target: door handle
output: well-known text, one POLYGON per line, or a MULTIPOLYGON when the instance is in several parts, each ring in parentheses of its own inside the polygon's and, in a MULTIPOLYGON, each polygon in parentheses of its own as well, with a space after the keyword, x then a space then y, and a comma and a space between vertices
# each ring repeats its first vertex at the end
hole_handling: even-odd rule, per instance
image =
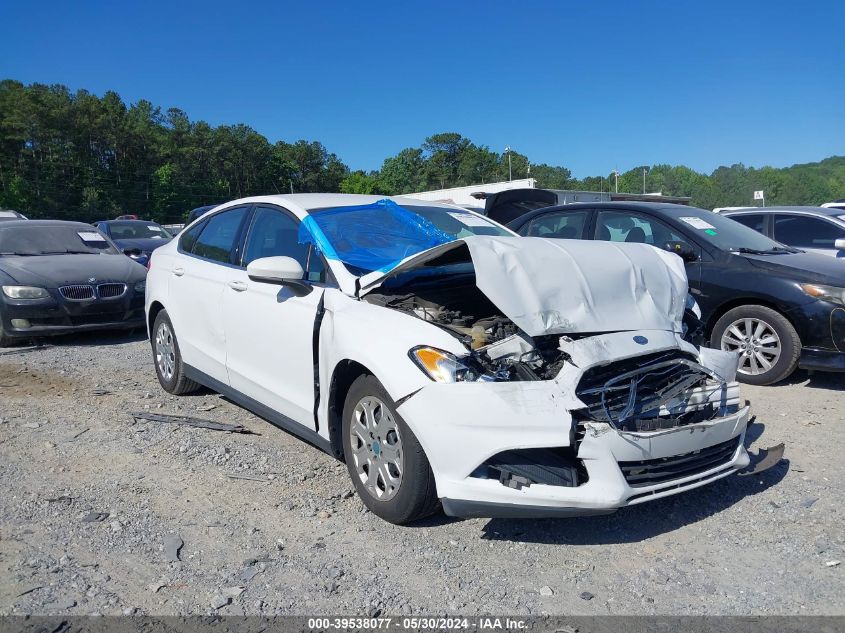
POLYGON ((185 271, 185 269, 181 267, 176 267, 172 269, 172 273, 176 276, 180 277, 184 275, 185 271))
POLYGON ((227 283, 229 287, 238 292, 242 292, 247 290, 247 283, 240 281, 231 281, 227 283))

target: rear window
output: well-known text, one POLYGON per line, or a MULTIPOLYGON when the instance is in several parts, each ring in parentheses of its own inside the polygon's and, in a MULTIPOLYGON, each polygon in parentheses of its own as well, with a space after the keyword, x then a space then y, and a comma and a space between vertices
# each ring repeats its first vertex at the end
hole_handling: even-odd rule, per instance
POLYGON ((193 246, 192 252, 194 255, 222 263, 230 263, 234 261, 233 252, 241 224, 248 210, 245 206, 215 215, 207 221, 193 246))
POLYGON ((171 239, 172 235, 162 227, 154 223, 136 222, 130 221, 118 222, 110 222, 107 224, 110 236, 115 240, 130 239, 171 239))

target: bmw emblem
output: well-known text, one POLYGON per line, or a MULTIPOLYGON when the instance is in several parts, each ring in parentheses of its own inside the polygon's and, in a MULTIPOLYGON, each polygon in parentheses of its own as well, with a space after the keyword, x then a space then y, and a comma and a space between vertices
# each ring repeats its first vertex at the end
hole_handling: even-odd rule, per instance
POLYGON ((633 337, 633 341, 638 344, 641 345, 645 345, 648 343, 648 339, 644 336, 638 335, 633 337))
POLYGON ((88 282, 93 284, 94 283, 96 282, 96 278, 94 277, 92 277, 88 279, 88 282))

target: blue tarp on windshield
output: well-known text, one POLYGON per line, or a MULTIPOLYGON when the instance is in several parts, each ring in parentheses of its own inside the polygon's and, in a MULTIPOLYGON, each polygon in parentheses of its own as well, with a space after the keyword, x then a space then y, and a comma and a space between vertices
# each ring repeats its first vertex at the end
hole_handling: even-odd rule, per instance
POLYGON ((299 242, 303 244, 313 244, 329 259, 334 259, 364 271, 387 271, 407 257, 455 239, 428 220, 388 199, 382 199, 372 204, 323 210, 307 216, 299 226, 299 242))

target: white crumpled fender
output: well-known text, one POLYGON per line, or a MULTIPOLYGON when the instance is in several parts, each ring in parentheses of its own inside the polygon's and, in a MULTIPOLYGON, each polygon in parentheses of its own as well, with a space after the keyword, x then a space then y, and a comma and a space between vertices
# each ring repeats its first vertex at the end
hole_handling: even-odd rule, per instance
POLYGON ((414 346, 427 345, 458 355, 465 354, 467 350, 453 335, 429 323, 408 314, 354 299, 337 290, 329 289, 324 294, 324 312, 319 335, 319 376, 321 397, 318 409, 318 417, 321 435, 328 437, 328 393, 334 371, 341 361, 348 360, 359 363, 371 371, 381 383, 395 402, 432 382, 410 359, 408 353, 414 346))

